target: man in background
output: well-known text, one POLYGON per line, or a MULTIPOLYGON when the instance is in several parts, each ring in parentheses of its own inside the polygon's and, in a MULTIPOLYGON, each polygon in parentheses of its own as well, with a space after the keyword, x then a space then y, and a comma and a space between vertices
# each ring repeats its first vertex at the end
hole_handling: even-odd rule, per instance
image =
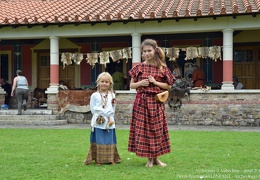
POLYGON ((9 107, 9 101, 11 94, 11 88, 12 88, 11 84, 8 83, 6 79, 2 78, 1 81, 1 86, 4 90, 6 92, 5 96, 5 100, 4 104, 8 105, 9 107))
POLYGON ((112 76, 114 83, 114 90, 123 90, 125 89, 124 85, 125 87, 125 79, 127 78, 122 71, 119 66, 116 66, 115 71, 112 76))
POLYGON ((243 89, 244 87, 244 85, 239 81, 237 76, 233 76, 233 80, 234 88, 237 89, 243 89))

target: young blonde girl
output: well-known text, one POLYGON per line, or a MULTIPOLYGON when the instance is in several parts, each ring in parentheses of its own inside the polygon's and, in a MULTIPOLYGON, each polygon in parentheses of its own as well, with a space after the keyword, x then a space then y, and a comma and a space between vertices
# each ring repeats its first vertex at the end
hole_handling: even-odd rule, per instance
POLYGON ((113 80, 111 76, 108 72, 103 72, 98 76, 97 81, 97 91, 92 94, 90 100, 90 106, 92 115, 90 141, 90 147, 85 161, 84 162, 85 165, 89 164, 95 161, 97 165, 106 164, 114 164, 122 161, 121 160, 117 148, 117 142, 116 137, 114 116, 115 114, 115 95, 113 92, 113 80))

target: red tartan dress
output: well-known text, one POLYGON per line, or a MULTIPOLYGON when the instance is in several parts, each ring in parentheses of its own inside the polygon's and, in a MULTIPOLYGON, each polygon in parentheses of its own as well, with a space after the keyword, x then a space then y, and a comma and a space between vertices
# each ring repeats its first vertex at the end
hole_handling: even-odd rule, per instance
MULTIPOLYGON (((128 151, 136 153, 137 156, 150 158, 154 158, 167 153, 171 152, 170 145, 168 130, 168 125, 166 117, 165 107, 165 103, 156 102, 155 97, 156 94, 166 90, 160 88, 156 86, 151 83, 148 87, 139 87, 136 89, 137 93, 134 104, 133 109, 130 130, 128 147, 128 151)), ((156 81, 165 82, 169 84, 169 85, 173 85, 175 78, 171 72, 167 67, 163 67, 161 71, 155 67, 157 66, 141 63, 133 67, 129 72, 129 74, 134 81, 137 82, 147 78, 150 74, 154 77, 156 81)))

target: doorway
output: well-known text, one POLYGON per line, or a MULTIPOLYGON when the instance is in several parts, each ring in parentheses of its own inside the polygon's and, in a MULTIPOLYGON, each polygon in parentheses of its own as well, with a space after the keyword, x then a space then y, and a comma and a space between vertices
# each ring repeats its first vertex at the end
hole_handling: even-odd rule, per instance
POLYGON ((260 87, 260 81, 259 83, 260 77, 260 47, 256 47, 250 46, 252 47, 238 47, 234 48, 234 52, 233 71, 233 75, 237 76, 239 80, 244 86, 245 89, 259 89, 260 87))
MULTIPOLYGON (((0 72, 1 78, 5 78, 11 85, 12 83, 12 76, 13 78, 12 72, 13 74, 12 68, 11 51, 1 51, 0 49, 0 72)), ((14 72, 14 76, 16 75, 14 72)))
MULTIPOLYGON (((46 89, 49 87, 50 81, 50 53, 44 52, 39 52, 38 57, 38 72, 37 87, 41 89, 46 89)), ((74 62, 72 65, 66 66, 63 70, 63 65, 60 61, 59 66, 59 79, 64 81, 65 85, 70 89, 74 89, 75 85, 75 77, 74 79, 75 71, 75 66, 74 62)))

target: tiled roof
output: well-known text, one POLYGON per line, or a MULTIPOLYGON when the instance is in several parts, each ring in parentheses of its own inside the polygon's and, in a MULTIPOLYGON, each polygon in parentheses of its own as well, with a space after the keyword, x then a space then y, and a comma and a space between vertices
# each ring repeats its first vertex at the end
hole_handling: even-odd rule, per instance
POLYGON ((260 0, 0 0, 0 26, 14 26, 27 25, 50 24, 75 23, 91 23, 121 21, 126 21, 164 19, 198 18, 202 17, 213 16, 241 15, 250 14, 255 15, 260 13, 260 0))

